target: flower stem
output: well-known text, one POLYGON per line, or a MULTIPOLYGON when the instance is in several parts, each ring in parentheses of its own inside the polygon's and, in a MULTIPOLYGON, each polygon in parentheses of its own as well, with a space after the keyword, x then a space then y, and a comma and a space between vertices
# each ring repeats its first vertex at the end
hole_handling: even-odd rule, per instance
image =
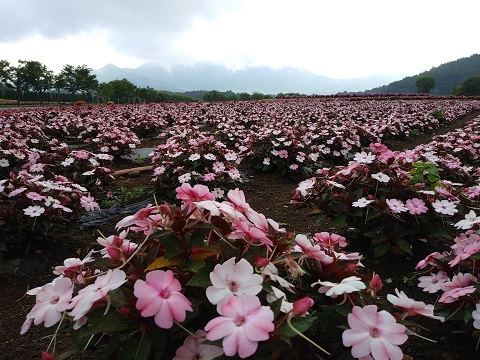
POLYGON ((287 317, 287 323, 288 325, 291 329, 293 331, 297 334, 320 350, 326 354, 330 356, 331 354, 327 351, 321 347, 313 341, 297 330, 291 323, 291 317, 292 317, 291 315, 287 317))
POLYGON ((191 332, 191 331, 187 329, 182 325, 175 320, 173 320, 176 325, 179 326, 179 327, 190 335, 196 337, 197 337, 196 335, 191 332))
POLYGON ((426 340, 433 343, 437 343, 437 341, 424 337, 414 332, 407 328, 407 333, 418 337, 424 340, 426 340))

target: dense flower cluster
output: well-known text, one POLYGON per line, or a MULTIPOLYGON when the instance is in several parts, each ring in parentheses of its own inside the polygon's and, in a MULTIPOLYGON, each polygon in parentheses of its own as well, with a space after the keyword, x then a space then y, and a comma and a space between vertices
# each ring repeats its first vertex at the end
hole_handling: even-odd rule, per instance
MULTIPOLYGON (((324 232, 310 236, 288 233, 274 221, 257 212, 248 205, 242 191, 235 189, 228 192, 227 201, 217 202, 206 186, 184 184, 175 191, 183 203, 178 207, 167 204, 149 206, 117 223, 120 234, 98 239, 101 249, 90 253, 83 260, 76 258, 67 259, 64 264, 55 268, 58 277, 48 284, 27 292, 36 297, 36 304, 28 314, 21 331, 25 333, 31 326, 43 323, 55 331, 60 321, 71 326, 76 345, 86 343, 91 334, 114 331, 137 332, 136 341, 122 346, 111 337, 111 351, 131 351, 130 347, 140 347, 145 354, 161 351, 164 358, 184 359, 186 355, 213 358, 222 354, 244 358, 254 355, 267 356, 276 348, 299 355, 302 349, 291 345, 290 339, 298 335, 319 351, 340 355, 344 351, 339 338, 326 339, 324 344, 318 344, 317 334, 326 328, 348 327, 343 333, 343 344, 352 348, 352 356, 359 358, 371 354, 376 358, 395 358, 402 353, 399 346, 407 340, 406 328, 382 308, 386 303, 377 296, 383 285, 378 275, 372 277, 362 271, 361 254, 347 252, 343 249, 347 244, 344 237, 324 232), (338 315, 327 321, 323 318, 333 307, 338 315), (162 350, 155 347, 153 339, 164 339, 162 350)), ((432 306, 409 298, 402 292, 400 301, 388 299, 398 310, 392 312, 400 319, 404 314, 434 317, 432 306)))
MULTIPOLYGON (((370 152, 365 151, 355 154, 347 166, 339 166, 318 170, 316 177, 308 179, 300 183, 292 200, 295 203, 321 210, 320 215, 331 217, 338 226, 346 225, 360 230, 363 236, 372 239, 376 256, 381 256, 390 251, 411 253, 411 242, 427 234, 448 236, 447 232, 441 235, 438 230, 454 223, 456 217, 462 216, 478 197, 478 173, 475 167, 464 165, 457 157, 455 166, 445 165, 449 161, 446 154, 434 150, 434 145, 439 146, 438 141, 411 151, 398 152, 392 151, 382 144, 370 144, 370 152), (456 183, 449 179, 463 179, 464 183, 456 183)), ((477 149, 468 141, 456 145, 458 149, 477 149)), ((465 130, 447 134, 446 137, 465 137, 465 130)), ((474 129, 478 121, 477 117, 467 129, 474 129)), ((478 157, 471 156, 467 158, 469 162, 475 162, 478 157)))

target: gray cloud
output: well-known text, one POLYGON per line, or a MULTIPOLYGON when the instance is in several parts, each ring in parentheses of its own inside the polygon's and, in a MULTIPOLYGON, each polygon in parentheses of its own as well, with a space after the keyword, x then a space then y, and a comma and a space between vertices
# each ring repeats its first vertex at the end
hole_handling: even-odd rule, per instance
POLYGON ((169 37, 188 29, 194 18, 199 17, 207 19, 213 19, 220 15, 222 11, 234 5, 234 2, 217 0, 142 0, 138 1, 118 0, 86 0, 79 2, 75 2, 63 0, 3 0, 0 15, 0 42, 15 42, 34 34, 38 34, 51 39, 61 38, 97 27, 106 29, 116 35, 110 40, 122 50, 129 49, 140 50, 154 47, 169 37))

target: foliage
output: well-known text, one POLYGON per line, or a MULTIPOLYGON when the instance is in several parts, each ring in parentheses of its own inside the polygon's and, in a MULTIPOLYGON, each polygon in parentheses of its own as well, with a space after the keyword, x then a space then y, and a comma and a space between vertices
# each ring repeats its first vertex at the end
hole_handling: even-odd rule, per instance
POLYGON ((69 65, 65 65, 60 72, 57 77, 57 87, 66 91, 72 94, 79 92, 85 94, 91 94, 96 90, 98 86, 98 82, 95 75, 90 73, 93 71, 85 65, 77 66, 69 65))
POLYGON ((320 217, 327 216, 332 219, 336 225, 358 229, 363 236, 359 241, 367 239, 371 242, 376 257, 382 256, 390 252, 412 254, 413 243, 420 237, 447 239, 446 224, 452 223, 452 219, 462 206, 459 196, 462 189, 455 186, 452 182, 443 180, 436 165, 425 161, 424 157, 411 152, 392 152, 383 145, 375 144, 370 146, 374 153, 358 152, 348 166, 340 166, 320 171, 316 178, 309 179, 299 184, 293 201, 313 208, 316 215, 320 217))
MULTIPOLYGON (((341 343, 342 330, 351 325, 350 312, 364 309, 390 311, 402 322, 405 317, 420 314, 435 318, 432 305, 415 301, 415 312, 409 305, 398 303, 394 295, 389 301, 395 308, 376 295, 383 286, 380 277, 361 273, 360 254, 344 252, 345 238, 324 232, 309 236, 284 232, 277 223, 252 209, 245 201, 244 194, 237 189, 230 191, 222 204, 212 200, 214 196, 205 186, 185 184, 175 190, 182 205, 149 206, 120 221, 116 227, 124 230, 120 234, 97 238, 101 251, 91 252, 83 259, 66 259, 64 265, 56 266, 55 271, 60 277, 42 287, 30 290, 28 295, 36 295, 37 302, 22 326, 23 334, 33 325, 45 322, 52 334, 55 343, 60 328, 67 328, 72 335, 77 353, 89 347, 89 338, 106 334, 108 357, 147 359, 151 357, 180 359, 180 352, 189 352, 195 357, 207 351, 212 359, 221 355, 247 357, 270 358, 273 351, 295 359, 306 352, 338 357, 347 355, 341 343), (60 300, 54 303, 44 301, 45 292, 60 300), (232 322, 232 326, 218 328, 223 322, 232 322), (48 309, 50 315, 45 317, 41 309, 48 309), (196 338, 197 346, 187 345, 196 338), (247 334, 237 338, 237 331, 247 334)), ((405 326, 398 324, 392 315, 388 315, 402 337, 401 345, 406 339, 405 326)), ((397 292, 409 302, 413 300, 397 292)), ((386 330, 379 325, 379 333, 386 330)))
MULTIPOLYGON (((462 58, 442 64, 427 71, 421 73, 420 76, 432 76, 436 79, 435 94, 440 95, 448 95, 452 93, 452 85, 459 85, 468 77, 476 75, 480 70, 480 54, 475 54, 468 57, 462 58)), ((409 76, 389 84, 369 90, 368 93, 377 94, 394 93, 398 94, 413 93, 417 92, 415 81, 418 75, 414 76, 409 76)))
POLYGON ((465 79, 460 86, 455 88, 455 94, 458 95, 475 96, 479 96, 480 94, 480 74, 479 74, 472 76, 465 79))
POLYGON ((117 189, 115 189, 107 194, 107 198, 101 201, 101 207, 108 208, 116 204, 123 205, 127 205, 134 202, 143 196, 144 196, 145 188, 142 186, 136 186, 132 188, 123 186, 122 186, 117 189))
POLYGON ((423 75, 425 76, 418 76, 415 81, 415 85, 417 88, 418 93, 424 93, 428 94, 435 86, 435 82, 436 84, 435 78, 432 76, 427 76, 423 75))

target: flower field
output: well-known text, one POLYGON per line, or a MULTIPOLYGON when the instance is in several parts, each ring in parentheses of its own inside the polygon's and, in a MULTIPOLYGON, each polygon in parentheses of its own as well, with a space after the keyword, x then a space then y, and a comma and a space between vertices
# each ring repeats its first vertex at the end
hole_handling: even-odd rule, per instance
POLYGON ((139 196, 151 203, 138 211, 115 219, 114 226, 106 226, 61 263, 47 262, 41 273, 46 282, 28 290, 22 305, 28 308, 17 331, 27 337, 34 329, 46 327, 38 338, 48 335, 41 357, 60 359, 82 353, 84 358, 157 359, 227 358, 288 359, 308 358, 341 359, 401 359, 404 355, 426 360, 427 356, 408 344, 422 340, 424 349, 435 348, 427 328, 462 329, 474 348, 480 323, 480 289, 476 262, 480 249, 480 173, 478 169, 480 146, 480 101, 465 99, 324 97, 241 102, 79 106, 49 108, 7 109, 0 112, 0 261, 5 269, 17 258, 31 256, 36 250, 54 246, 87 213, 94 214, 113 200, 122 180, 116 170, 137 166, 125 159, 138 147, 152 147, 148 159, 136 159, 147 166, 145 192, 139 196), (246 189, 255 189, 255 178, 264 173, 294 182, 289 208, 311 214, 308 227, 296 228, 266 213, 279 203, 265 198, 265 209, 257 209, 250 203, 246 189), (414 266, 384 276, 370 267, 394 259, 405 259, 414 266), (393 150, 392 145, 429 135, 428 141, 404 150, 393 150), (463 127, 452 126, 468 116, 463 127), (50 266, 54 273, 44 275, 50 266))

